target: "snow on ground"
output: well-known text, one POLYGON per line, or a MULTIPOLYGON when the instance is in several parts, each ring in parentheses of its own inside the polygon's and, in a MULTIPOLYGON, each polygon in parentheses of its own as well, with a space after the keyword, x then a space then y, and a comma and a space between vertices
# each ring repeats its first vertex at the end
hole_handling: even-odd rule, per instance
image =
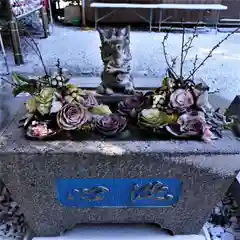
MULTIPOLYGON (((55 26, 53 30, 52 34, 49 38, 38 40, 40 49, 42 53, 46 65, 51 66, 55 65, 58 57, 61 61, 62 65, 70 70, 73 75, 88 74, 97 76, 101 72, 102 66, 99 47, 100 43, 99 37, 97 31, 82 31, 77 28, 59 26, 55 26)), ((240 50, 239 46, 240 38, 240 34, 237 33, 221 45, 214 53, 212 58, 208 60, 204 67, 200 69, 197 75, 202 77, 210 86, 213 90, 219 88, 222 94, 226 99, 231 100, 240 92, 240 50)), ((161 43, 165 34, 156 32, 136 32, 132 31, 130 36, 131 40, 132 64, 134 73, 144 72, 146 76, 153 77, 163 76, 166 66, 161 43)), ((227 33, 221 33, 215 34, 215 31, 205 33, 200 33, 198 38, 194 42, 194 47, 189 53, 185 66, 186 75, 191 68, 196 54, 202 59, 207 55, 209 51, 216 43, 227 35, 227 33)), ((41 68, 39 60, 30 47, 22 40, 23 52, 26 64, 18 67, 14 66, 13 59, 9 51, 7 51, 9 62, 11 69, 22 72, 33 73, 37 73, 41 68)), ((167 47, 170 57, 172 57, 180 55, 181 33, 173 33, 169 35, 167 47)), ((3 59, 0 60, 0 72, 5 71, 3 59)), ((190 37, 191 33, 187 33, 186 38, 190 37)))
POLYGON ((146 225, 134 225, 119 224, 115 225, 88 225, 79 227, 72 230, 61 236, 55 237, 36 237, 32 240, 76 240, 80 239, 87 240, 113 240, 111 239, 118 240, 130 240, 134 239, 143 240, 205 240, 204 236, 200 235, 185 235, 171 236, 167 234, 159 228, 146 225))

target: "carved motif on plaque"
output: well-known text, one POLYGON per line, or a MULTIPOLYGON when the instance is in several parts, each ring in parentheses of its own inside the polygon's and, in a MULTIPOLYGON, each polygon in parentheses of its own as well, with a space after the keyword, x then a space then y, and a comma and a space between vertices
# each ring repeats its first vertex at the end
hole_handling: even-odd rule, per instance
POLYGON ((107 187, 101 186, 96 186, 98 187, 89 188, 91 189, 86 188, 80 189, 74 189, 71 194, 68 195, 68 200, 74 200, 74 196, 75 197, 77 193, 79 197, 79 198, 83 200, 92 201, 100 201, 104 200, 104 193, 106 193, 110 191, 107 187))
POLYGON ((168 201, 173 199, 175 197, 170 193, 169 192, 169 188, 165 185, 162 183, 158 181, 155 182, 146 184, 142 186, 140 186, 137 184, 134 185, 132 190, 131 193, 131 201, 144 200, 148 199, 162 201, 168 201))

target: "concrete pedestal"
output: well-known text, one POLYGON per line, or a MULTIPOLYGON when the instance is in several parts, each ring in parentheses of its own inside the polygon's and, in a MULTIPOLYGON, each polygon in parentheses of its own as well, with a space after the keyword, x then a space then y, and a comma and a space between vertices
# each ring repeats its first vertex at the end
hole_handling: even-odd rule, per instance
POLYGON ((240 144, 230 132, 224 133, 224 138, 210 144, 194 141, 92 141, 75 142, 67 141, 43 142, 33 142, 25 140, 22 128, 18 128, 18 121, 22 114, 23 107, 18 108, 21 102, 17 98, 13 104, 19 113, 3 132, 0 137, 0 177, 8 187, 13 197, 20 206, 25 215, 27 222, 36 234, 40 236, 54 236, 65 230, 69 229, 80 223, 154 223, 172 231, 176 234, 198 234, 215 204, 219 201, 233 181, 240 168, 240 144), (145 194, 142 199, 140 193, 132 195, 132 189, 136 190, 139 186, 143 193, 151 191, 151 196, 158 192, 163 194, 151 199, 145 194), (148 187, 158 183, 158 189, 141 188, 148 182, 148 187), (98 204, 98 200, 104 200, 98 204), (95 191, 93 196, 91 190, 95 191))

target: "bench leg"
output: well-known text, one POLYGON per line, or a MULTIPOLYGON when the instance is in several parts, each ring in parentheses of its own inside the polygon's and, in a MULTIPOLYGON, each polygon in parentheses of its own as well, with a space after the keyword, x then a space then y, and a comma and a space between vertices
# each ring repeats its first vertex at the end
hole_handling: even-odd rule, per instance
POLYGON ((10 30, 12 42, 14 57, 15 63, 16 65, 20 65, 24 63, 23 58, 21 51, 20 39, 19 34, 17 23, 14 19, 13 21, 10 22, 10 30))
POLYGON ((158 28, 159 32, 161 31, 162 17, 162 9, 160 9, 159 16, 159 24, 158 28))
POLYGON ((150 9, 150 13, 149 26, 149 30, 151 33, 152 29, 152 17, 153 9, 150 9))

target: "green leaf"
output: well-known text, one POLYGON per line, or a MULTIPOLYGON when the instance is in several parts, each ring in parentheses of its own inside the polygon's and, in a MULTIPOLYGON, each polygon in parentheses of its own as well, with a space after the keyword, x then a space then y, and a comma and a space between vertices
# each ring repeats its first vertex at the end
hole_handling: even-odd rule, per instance
POLYGON ((162 86, 166 86, 167 88, 168 84, 168 77, 164 77, 164 78, 162 82, 162 86))
POLYGON ((45 103, 52 101, 53 99, 54 94, 56 90, 53 88, 43 88, 40 92, 40 99, 45 103))
POLYGON ((35 98, 38 103, 44 104, 44 102, 40 95, 36 95, 35 98))
POLYGON ((50 111, 51 105, 43 104, 39 104, 39 106, 37 108, 38 112, 42 115, 46 115, 50 113, 50 111))
POLYGON ((14 87, 12 92, 14 96, 15 97, 21 93, 24 92, 28 93, 32 95, 34 94, 35 90, 34 86, 28 84, 24 84, 26 85, 16 86, 15 89, 14 87))
POLYGON ((24 85, 28 83, 29 83, 29 79, 26 78, 14 72, 12 72, 12 78, 14 82, 18 85, 24 85))
POLYGON ((66 88, 67 87, 69 89, 75 88, 77 87, 73 84, 67 84, 66 88))
POLYGON ((36 111, 37 107, 37 103, 35 98, 31 98, 27 100, 26 105, 26 109, 27 109, 29 113, 34 113, 36 111))

